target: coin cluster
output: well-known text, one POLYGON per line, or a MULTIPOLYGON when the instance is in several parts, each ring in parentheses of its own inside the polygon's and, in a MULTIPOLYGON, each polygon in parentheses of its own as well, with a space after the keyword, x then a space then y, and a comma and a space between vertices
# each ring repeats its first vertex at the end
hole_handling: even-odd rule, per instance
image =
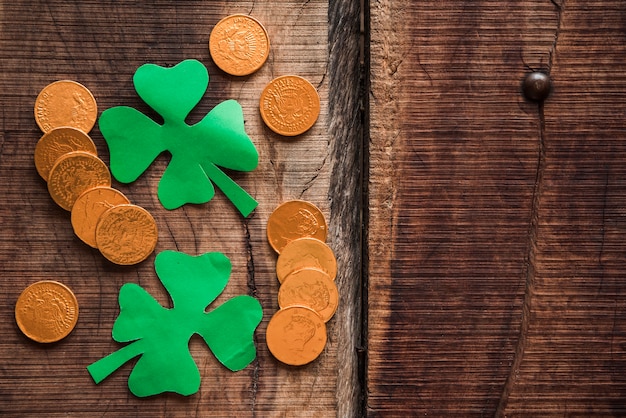
POLYGON ((314 204, 301 200, 291 200, 280 205, 273 211, 268 220, 267 229, 268 240, 273 249, 279 254, 276 263, 276 272, 280 285, 278 293, 278 304, 280 309, 271 318, 266 331, 266 341, 269 349, 273 356, 283 363, 296 366, 307 364, 316 359, 324 349, 327 339, 325 324, 332 318, 338 306, 339 296, 335 280, 337 273, 337 262, 333 252, 325 242, 327 233, 327 225, 322 213, 314 204))
MULTIPOLYGON (((222 71, 235 76, 245 76, 251 74, 261 68, 269 56, 270 44, 269 37, 266 30, 260 22, 250 16, 241 14, 236 14, 224 18, 217 23, 211 32, 209 40, 209 51, 214 62, 222 71)), ((293 137, 304 133, 314 125, 320 113, 320 99, 316 89, 309 81, 302 77, 294 75, 284 75, 276 78, 269 82, 262 92, 260 99, 260 113, 264 122, 271 130, 280 135, 288 137, 293 137)))
POLYGON ((111 187, 111 175, 105 163, 98 157, 96 147, 88 133, 93 126, 97 116, 97 106, 90 91, 81 84, 70 80, 61 80, 44 87, 35 101, 35 119, 44 133, 37 143, 34 154, 35 166, 39 174, 46 182, 51 198, 62 208, 71 212, 71 224, 76 235, 88 245, 99 250, 106 259, 119 265, 133 265, 145 260, 155 249, 158 236, 156 222, 147 210, 130 202, 123 193, 111 187))
MULTIPOLYGON (((107 260, 120 265, 132 265, 144 260, 155 250, 158 234, 155 219, 142 207, 132 204, 124 194, 111 187, 111 175, 106 165, 98 156, 96 146, 88 135, 97 120, 97 105, 93 95, 85 86, 70 80, 60 80, 46 86, 37 96, 34 109, 35 120, 43 133, 35 148, 34 159, 37 172, 46 182, 51 198, 63 209, 71 212, 71 224, 77 237, 90 246, 98 249, 107 260)), ((339 297, 336 284, 337 264, 333 252, 325 243, 327 226, 321 211, 311 203, 294 199, 279 206, 268 219, 267 233, 270 244, 278 254, 276 272, 280 285, 278 296, 279 309, 270 320, 266 333, 267 345, 273 355, 281 362, 292 365, 303 365, 317 359, 327 342, 326 325, 336 311, 339 297)), ((75 295, 68 287, 56 281, 44 280, 28 286, 19 296, 15 309, 15 317, 19 328, 27 337, 42 343, 56 342, 68 335, 75 327, 78 317, 78 305, 75 295)), ((282 136, 292 137, 304 133, 314 125, 320 113, 320 99, 315 87, 304 78, 292 74, 273 78, 262 91, 259 104, 261 117, 269 129, 282 136)), ((258 70, 268 58, 270 44, 267 32, 261 23, 248 15, 232 15, 221 20, 210 33, 209 50, 216 65, 226 73, 236 76, 246 76, 258 70)))

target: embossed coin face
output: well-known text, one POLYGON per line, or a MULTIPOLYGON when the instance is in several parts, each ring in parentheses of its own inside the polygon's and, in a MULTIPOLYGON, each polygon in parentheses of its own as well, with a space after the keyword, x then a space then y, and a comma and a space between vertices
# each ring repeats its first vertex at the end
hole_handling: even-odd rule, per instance
POLYGON ((97 107, 95 99, 89 90, 81 84, 70 80, 61 80, 50 84, 41 91, 36 99, 34 110, 35 119, 38 125, 43 132, 48 132, 55 128, 60 127, 67 126, 76 128, 86 133, 90 131, 94 125, 97 117, 97 107))
POLYGON ((55 162, 62 156, 70 152, 77 151, 81 151, 97 155, 97 150, 95 145, 89 136, 79 129, 68 127, 62 127, 53 129, 42 136, 38 142, 35 149, 34 158, 36 168, 40 176, 47 181, 51 169, 55 162))
POLYGON ((64 209, 70 211, 74 203, 82 193, 92 188, 100 186, 111 187, 111 177, 108 169, 104 162, 92 154, 80 151, 74 151, 60 157, 51 169, 48 180, 48 190, 53 200, 64 209))
POLYGON ((231 75, 240 76, 248 75, 259 69, 264 63, 269 55, 269 39, 266 31, 262 24, 252 17, 240 14, 236 14, 227 17, 219 21, 211 32, 209 42, 209 49, 212 59, 219 68, 231 75))
POLYGON ((284 363, 296 366, 307 364, 316 359, 324 349, 327 339, 325 323, 317 313, 308 307, 300 306, 290 306, 276 312, 269 322, 266 331, 266 341, 269 349, 275 358, 284 363))
POLYGON ((304 268, 312 268, 320 270, 324 272, 329 276, 331 280, 335 279, 337 272, 337 262, 334 254, 330 247, 323 242, 314 238, 306 237, 296 239, 287 243, 281 251, 276 263, 276 269, 278 280, 282 283, 287 275, 304 268))
POLYGON ((76 235, 84 242, 92 247, 96 248, 96 227, 101 215, 110 208, 123 204, 128 204, 131 202, 119 191, 109 187, 96 187, 81 194, 74 204, 71 211, 71 224, 76 235))
POLYGON ((285 308, 289 306, 305 306, 311 308, 321 317, 324 322, 328 322, 332 317, 336 311, 339 299, 338 289, 334 281, 323 271, 312 269, 302 269, 288 275, 282 283, 278 293, 278 303, 281 308, 285 308))
POLYGON ((304 78, 293 75, 286 75, 274 79, 267 85, 261 94, 260 103, 260 112, 263 120, 270 129, 283 136, 296 136, 302 134, 313 126, 320 114, 320 98, 314 86, 304 78))
POLYGON ((301 200, 292 200, 283 203, 276 208, 269 217, 267 225, 267 235, 269 243, 276 252, 280 253, 287 243, 297 238, 310 237, 315 238, 321 241, 325 241, 327 233, 327 225, 323 215, 319 208, 309 202, 301 200))
POLYGON ((96 245, 105 258, 114 263, 121 265, 129 265, 136 264, 146 259, 156 248, 158 237, 156 222, 149 212, 139 206, 130 204, 123 204, 108 209, 101 215, 96 227, 96 245))
POLYGON ((56 342, 67 336, 75 327, 78 317, 78 305, 76 297, 68 287, 56 281, 41 281, 30 285, 19 295, 15 308, 15 316, 18 327, 27 337, 37 342, 46 343, 56 342))

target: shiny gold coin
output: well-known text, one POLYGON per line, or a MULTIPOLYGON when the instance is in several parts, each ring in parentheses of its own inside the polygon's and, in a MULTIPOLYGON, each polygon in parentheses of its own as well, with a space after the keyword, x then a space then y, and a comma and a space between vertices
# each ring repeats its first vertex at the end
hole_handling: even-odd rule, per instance
POLYGON ((319 208, 309 202, 301 200, 292 200, 283 203, 276 208, 269 217, 267 227, 267 234, 268 240, 273 249, 279 254, 289 241, 299 238, 308 237, 316 238, 321 241, 325 241, 327 233, 327 225, 323 215, 319 208))
POLYGON ((290 306, 276 312, 270 320, 266 330, 266 342, 269 349, 275 358, 284 363, 296 366, 307 364, 316 359, 324 349, 327 339, 325 323, 317 313, 308 307, 300 306, 290 306))
POLYGON ((50 171, 48 181, 48 190, 53 200, 64 209, 70 211, 74 203, 82 193, 92 188, 102 186, 111 187, 111 175, 105 163, 97 157, 92 154, 80 151, 74 151, 61 156, 53 166, 50 171))
POLYGON ((131 202, 119 191, 109 187, 96 187, 81 194, 74 204, 71 211, 71 224, 76 235, 84 242, 92 247, 96 248, 96 227, 101 215, 110 208, 123 204, 128 204, 131 202))
POLYGON ((312 268, 320 270, 324 272, 329 276, 331 280, 335 279, 337 272, 337 262, 334 254, 331 248, 323 242, 314 238, 306 237, 289 241, 281 251, 276 263, 276 271, 278 280, 282 283, 287 275, 304 268, 312 268))
POLYGON ((250 16, 239 14, 235 14, 220 20, 211 31, 209 42, 209 50, 212 58, 216 65, 226 73, 237 76, 248 75, 258 70, 265 62, 269 55, 270 42, 266 30, 260 22, 250 16))
POLYGON ((293 75, 286 75, 274 79, 267 85, 261 94, 260 103, 260 113, 266 125, 273 131, 284 136, 296 136, 302 134, 313 126, 320 114, 320 99, 316 89, 310 82, 301 77, 293 75))
POLYGON ((339 301, 339 295, 337 287, 335 283, 325 272, 314 269, 302 269, 289 274, 281 284, 278 294, 278 301, 280 308, 285 308, 289 306, 305 306, 311 308, 321 317, 324 322, 328 322, 336 312, 339 301))
POLYGON ((55 128, 66 126, 73 127, 87 133, 91 130, 94 125, 97 118, 97 107, 96 102, 91 92, 83 85, 74 81, 68 80, 61 80, 50 84, 42 89, 35 101, 34 111, 35 119, 38 125, 43 132, 48 132, 55 128))
POLYGON ((34 159, 36 168, 40 176, 47 181, 51 169, 55 162, 62 156, 70 152, 77 151, 83 151, 97 156, 97 150, 95 144, 88 135, 79 129, 68 127, 59 127, 51 130, 43 135, 38 142, 35 148, 34 159))
POLYGON ((131 204, 122 204, 108 209, 101 215, 96 227, 96 245, 105 258, 114 263, 121 265, 129 265, 136 264, 146 259, 156 248, 158 237, 156 222, 149 212, 139 206, 131 204))
POLYGON ((15 308, 15 317, 18 327, 28 338, 41 343, 49 343, 58 341, 67 336, 74 328, 78 319, 78 305, 76 297, 68 287, 56 281, 41 281, 32 284, 25 289, 18 298, 15 308))

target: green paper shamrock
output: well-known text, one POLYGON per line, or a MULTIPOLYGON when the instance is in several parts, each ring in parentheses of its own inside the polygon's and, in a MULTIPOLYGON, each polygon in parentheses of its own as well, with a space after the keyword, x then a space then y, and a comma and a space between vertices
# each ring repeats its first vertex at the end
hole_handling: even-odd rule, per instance
POLYGON ((113 326, 112 337, 119 342, 133 342, 86 367, 95 382, 99 383, 132 358, 140 356, 128 379, 128 385, 132 393, 140 398, 166 392, 174 392, 184 395, 191 395, 199 389, 200 383, 199 371, 189 351, 188 344, 192 335, 199 334, 219 361, 230 370, 235 371, 245 368, 257 356, 252 334, 262 319, 262 309, 258 301, 251 296, 243 295, 232 298, 209 312, 204 311, 224 289, 229 279, 231 268, 230 260, 223 253, 215 252, 194 256, 174 251, 163 251, 155 258, 155 268, 159 278, 171 297, 173 307, 169 309, 163 307, 139 285, 132 283, 123 284, 119 294, 120 313, 113 326))
POLYGON ((166 68, 153 64, 145 64, 138 68, 133 78, 133 82, 138 95, 164 119, 162 126, 132 107, 120 106, 104 110, 99 121, 99 127, 109 147, 111 172, 119 182, 128 183, 135 181, 162 152, 170 151, 171 160, 158 186, 158 197, 166 209, 175 209, 187 203, 206 203, 216 194, 212 182, 223 191, 243 216, 247 216, 257 207, 257 202, 218 167, 239 171, 252 171, 258 166, 258 152, 245 131, 242 108, 236 100, 228 100, 220 103, 199 122, 189 126, 184 120, 200 100, 208 87, 209 76, 206 67, 197 60, 185 60, 173 67, 166 68))

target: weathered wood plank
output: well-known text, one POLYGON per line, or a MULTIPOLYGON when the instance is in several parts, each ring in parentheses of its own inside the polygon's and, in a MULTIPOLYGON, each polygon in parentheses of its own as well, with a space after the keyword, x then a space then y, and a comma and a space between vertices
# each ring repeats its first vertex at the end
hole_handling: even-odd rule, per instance
MULTIPOLYGON (((356 355, 360 254, 358 204, 360 198, 357 171, 360 124, 358 117, 358 48, 358 7, 347 0, 330 4, 325 1, 166 2, 112 2, 14 1, 0 3, 0 185, 5 203, 0 206, 0 284, 3 339, 0 343, 0 413, 6 415, 207 416, 351 416, 357 408, 356 355), (174 249, 194 254, 209 251, 223 251, 233 262, 231 281, 217 303, 244 292, 259 298, 265 314, 256 336, 258 359, 241 372, 233 373, 218 364, 199 337, 189 345, 203 377, 200 393, 187 398, 171 394, 144 399, 132 397, 125 384, 132 365, 126 365, 99 385, 94 385, 84 367, 121 346, 110 338, 111 327, 118 313, 117 298, 120 285, 129 282, 139 283, 165 305, 169 302, 153 271, 153 257, 136 267, 116 268, 73 236, 68 214, 54 205, 32 163, 33 148, 40 135, 33 118, 33 102, 41 87, 60 78, 74 79, 91 88, 101 110, 122 104, 149 111, 134 92, 131 77, 136 68, 147 61, 170 66, 186 58, 195 58, 207 65, 211 79, 207 93, 188 119, 195 122, 223 99, 236 99, 243 105, 246 129, 260 153, 260 165, 253 173, 232 173, 233 178, 259 201, 259 208, 245 221, 219 192, 211 202, 167 212, 156 199, 156 186, 168 160, 164 156, 132 185, 114 184, 134 202, 150 210, 160 227, 158 250, 174 249), (266 349, 264 334, 269 318, 277 309, 278 284, 274 271, 276 256, 265 240, 265 226, 270 212, 283 200, 300 198, 312 201, 322 209, 330 225, 329 245, 336 251, 341 269, 337 280, 342 297, 340 308, 329 326, 329 342, 323 355, 311 365, 294 369, 277 362, 266 349), (12 318, 15 300, 27 283, 50 278, 65 282, 75 291, 80 303, 80 323, 69 338, 46 348, 22 338, 12 318), (289 73, 305 76, 318 88, 322 101, 322 114, 313 129, 295 140, 282 139, 264 127, 258 112, 259 92, 274 77, 289 73), (262 70, 245 78, 230 77, 219 71, 210 59, 207 46, 210 29, 220 18, 233 13, 249 13, 264 23, 270 36, 272 53, 262 70), (340 85, 339 94, 330 93, 340 85)), ((108 163, 108 150, 97 128, 91 134, 104 161, 108 163)))
POLYGON ((623 347, 624 241, 622 224, 623 182, 624 82, 624 6, 621 2, 533 1, 473 1, 421 2, 377 1, 371 2, 371 97, 368 267, 368 411, 371 416, 443 415, 622 414, 624 406, 623 347), (528 102, 520 96, 520 82, 529 70, 550 70, 556 87, 544 107, 528 102))
POLYGON ((363 230, 363 203, 362 199, 364 130, 363 87, 362 77, 367 69, 363 69, 361 21, 362 11, 359 1, 329 1, 329 61, 328 66, 329 88, 329 119, 328 130, 331 138, 330 163, 332 170, 330 174, 329 200, 330 216, 330 234, 341 270, 338 280, 340 288, 342 310, 332 326, 336 328, 332 333, 338 337, 337 346, 337 417, 356 417, 362 414, 362 393, 364 386, 359 353, 362 346, 361 335, 363 331, 362 314, 362 251, 364 243, 363 230))
POLYGON ((626 413, 626 382, 623 376, 626 357, 624 332, 626 324, 624 300, 626 285, 624 262, 625 236, 624 210, 625 204, 626 152, 624 115, 626 110, 626 47, 623 41, 626 18, 626 5, 619 1, 584 2, 580 1, 557 2, 558 21, 548 69, 554 84, 553 94, 537 112, 542 121, 540 180, 536 189, 537 232, 530 262, 533 274, 528 277, 525 302, 530 312, 521 319, 527 328, 525 339, 518 346, 516 378, 510 382, 508 401, 502 405, 502 413, 513 415, 541 412, 552 415, 621 416, 626 413))

